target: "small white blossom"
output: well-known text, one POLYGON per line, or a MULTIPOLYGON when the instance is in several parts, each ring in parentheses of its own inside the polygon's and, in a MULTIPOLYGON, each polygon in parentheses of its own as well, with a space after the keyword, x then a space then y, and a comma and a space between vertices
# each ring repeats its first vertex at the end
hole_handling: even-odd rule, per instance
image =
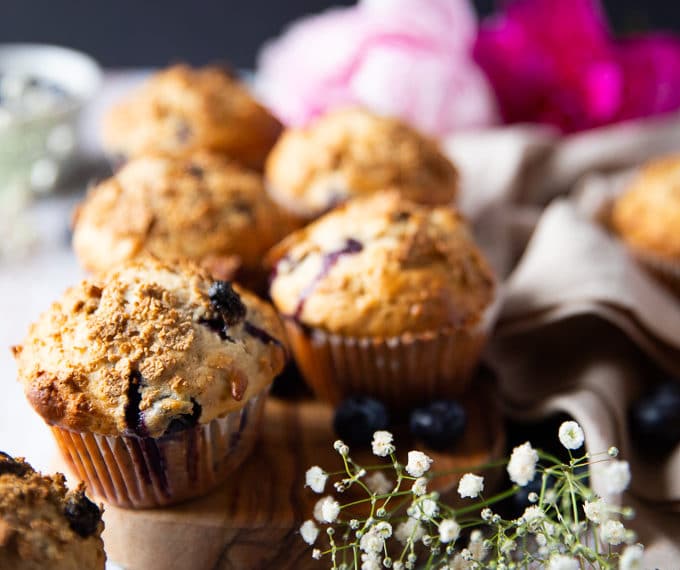
POLYGON ((385 521, 380 521, 371 529, 383 538, 386 539, 391 537, 393 532, 391 524, 385 521))
POLYGON ((319 534, 319 530, 315 523, 311 520, 306 520, 301 526, 299 530, 302 537, 305 542, 310 545, 314 544, 319 534))
POLYGON ((312 558, 316 560, 317 560, 321 559, 322 553, 321 555, 321 550, 317 549, 314 549, 312 552, 312 558))
POLYGON ((380 557, 374 552, 362 554, 362 561, 361 570, 382 570, 380 557))
POLYGON ((461 479, 458 486, 458 493, 463 498, 477 498, 484 489, 484 478, 471 473, 466 473, 461 479))
POLYGON ((625 527, 620 521, 612 520, 606 520, 600 527, 600 533, 602 541, 614 546, 621 544, 625 539, 625 527))
POLYGON ((585 501, 583 508, 586 517, 591 521, 597 524, 602 523, 607 517, 607 512, 608 510, 606 502, 601 498, 594 501, 585 501))
POLYGON ((372 451, 376 456, 385 457, 389 455, 395 451, 395 447, 393 443, 393 434, 388 431, 381 430, 374 433, 372 443, 372 451))
POLYGON ((536 470, 536 465, 538 461, 538 453, 534 450, 529 442, 528 442, 514 448, 509 462, 507 466, 507 471, 512 481, 520 486, 525 486, 534 478, 536 470))
POLYGON ((551 557, 547 566, 548 570, 579 570, 580 566, 578 561, 572 557, 560 554, 558 554, 551 557))
POLYGON ((493 513, 491 509, 487 507, 481 510, 481 518, 485 521, 489 521, 493 518, 493 513))
POLYGON ((404 566, 403 562, 399 561, 395 561, 392 566, 393 570, 404 570, 404 566))
POLYGON ((419 478, 415 480, 412 486, 412 491, 414 495, 419 496, 424 495, 427 491, 427 479, 423 477, 419 477, 419 478))
POLYGON ((440 542, 445 543, 455 542, 458 538, 460 534, 460 526, 455 520, 451 519, 442 520, 439 526, 439 530, 440 542))
POLYGON ((574 450, 578 449, 583 445, 585 438, 584 433, 580 425, 574 421, 566 421, 561 424, 558 431, 559 440, 564 447, 570 450, 574 450))
POLYGON ((644 551, 644 547, 640 544, 632 545, 626 547, 621 554, 619 562, 619 570, 640 570, 642 567, 642 560, 644 551))
POLYGON ((305 485, 311 488, 313 492, 320 494, 323 493, 328 476, 324 470, 317 466, 313 466, 306 471, 305 478, 305 485))
POLYGON ((419 451, 409 451, 407 464, 405 468, 409 475, 416 477, 420 477, 429 470, 430 466, 432 463, 432 459, 425 454, 419 451))
POLYGON ((523 520, 531 530, 537 529, 540 522, 544 519, 545 515, 543 511, 540 507, 536 506, 531 506, 526 508, 522 516, 523 520))
POLYGON ((346 457, 349 455, 349 448, 344 442, 340 440, 336 440, 333 446, 334 448, 341 456, 346 457))
POLYGON ((436 516, 439 512, 439 508, 435 500, 425 498, 418 502, 414 514, 414 518, 422 520, 427 520, 431 519, 436 516))
POLYGON ((314 516, 321 522, 326 522, 331 523, 335 521, 339 515, 340 509, 339 503, 330 496, 326 496, 318 501, 314 510, 314 516))
POLYGON ((412 518, 409 518, 408 520, 399 524, 394 533, 397 540, 403 544, 407 544, 407 542, 411 541, 415 543, 422 539, 425 533, 423 527, 419 521, 412 518))
POLYGON ((616 494, 622 493, 628 486, 631 479, 630 468, 627 461, 615 460, 605 465, 602 469, 602 475, 603 479, 606 483, 607 489, 609 493, 616 494))
POLYGON ((613 446, 608 449, 608 455, 613 458, 617 457, 619 453, 619 449, 617 447, 613 446))
POLYGON ((393 483, 386 477, 382 471, 376 471, 365 479, 366 484, 372 492, 378 495, 388 494, 393 488, 393 483))
POLYGON ((377 553, 382 551, 384 545, 385 539, 378 533, 372 529, 362 536, 359 543, 360 549, 364 552, 368 553, 372 552, 377 553))

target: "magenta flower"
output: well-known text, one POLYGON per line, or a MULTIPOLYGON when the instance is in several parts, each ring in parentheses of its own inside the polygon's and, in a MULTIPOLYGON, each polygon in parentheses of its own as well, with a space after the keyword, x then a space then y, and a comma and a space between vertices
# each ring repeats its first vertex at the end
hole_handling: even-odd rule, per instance
POLYGON ((629 119, 644 117, 680 108, 680 45, 676 39, 657 35, 620 42, 613 37, 597 0, 511 0, 503 11, 484 22, 480 29, 475 48, 475 57, 485 71, 495 90, 503 119, 507 122, 536 122, 554 125, 564 132, 578 131, 629 119))
POLYGON ((492 124, 496 118, 495 99, 484 74, 471 57, 477 31, 475 14, 467 0, 363 0, 356 6, 335 9, 296 22, 279 38, 265 45, 260 55, 256 82, 264 99, 285 124, 304 125, 317 116, 335 107, 354 105, 366 106, 377 112, 400 117, 432 135, 443 135, 457 129, 492 124))

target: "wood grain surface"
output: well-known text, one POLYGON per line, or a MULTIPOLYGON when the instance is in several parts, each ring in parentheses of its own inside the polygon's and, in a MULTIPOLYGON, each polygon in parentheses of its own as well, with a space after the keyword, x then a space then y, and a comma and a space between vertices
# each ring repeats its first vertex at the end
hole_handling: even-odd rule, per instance
MULTIPOLYGON (((165 509, 132 511, 106 506, 104 539, 109 558, 129 570, 216 570, 277 568, 282 570, 326 567, 324 563, 313 561, 297 530, 302 521, 310 517, 313 506, 319 497, 304 486, 304 473, 310 465, 319 465, 329 470, 341 469, 340 459, 331 446, 336 437, 331 427, 332 408, 314 401, 291 402, 271 398, 266 407, 261 436, 255 451, 224 485, 208 496, 165 509)), ((504 445, 502 422, 493 405, 491 393, 478 387, 474 398, 468 397, 464 403, 468 412, 468 423, 464 437, 451 453, 432 453, 434 470, 466 469, 502 456, 504 445)), ((431 487, 446 493, 454 503, 458 474, 433 479, 431 487)), ((395 435, 397 446, 405 453, 416 444, 397 431, 395 435)), ((375 464, 376 458, 369 458, 369 451, 351 452, 357 460, 375 464)), ((487 475, 487 486, 491 486, 493 477, 487 475)))

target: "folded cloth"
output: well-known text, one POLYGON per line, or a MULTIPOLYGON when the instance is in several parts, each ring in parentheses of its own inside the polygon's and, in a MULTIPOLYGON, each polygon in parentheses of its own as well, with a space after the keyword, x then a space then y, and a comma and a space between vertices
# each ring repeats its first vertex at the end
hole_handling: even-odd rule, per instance
MULTIPOLYGON (((630 462, 633 479, 626 501, 635 505, 638 516, 630 523, 647 547, 646 565, 668 567, 680 553, 680 446, 660 457, 648 456, 633 443, 627 421, 629 407, 658 373, 654 367, 661 367, 671 376, 680 378, 680 301, 638 266, 618 241, 598 224, 595 205, 601 206, 606 201, 603 195, 600 200, 580 201, 562 199, 553 202, 543 213, 521 260, 504 285, 505 300, 495 336, 488 355, 501 380, 502 398, 507 414, 518 419, 538 419, 563 410, 583 426, 589 453, 605 452, 610 445, 619 447, 622 457, 630 462)), ((591 471, 592 486, 599 495, 607 496, 607 482, 596 464, 591 471)), ((610 192, 611 188, 599 177, 597 182, 600 192, 610 192)), ((592 187, 585 192, 592 198, 598 188, 592 187)), ((611 184, 620 184, 620 178, 614 178, 611 184)))

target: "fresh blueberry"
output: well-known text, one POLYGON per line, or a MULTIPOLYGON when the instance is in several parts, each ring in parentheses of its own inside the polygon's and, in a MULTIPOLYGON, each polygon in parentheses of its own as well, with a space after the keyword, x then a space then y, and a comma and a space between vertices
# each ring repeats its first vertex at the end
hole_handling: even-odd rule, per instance
POLYGON ((648 449, 667 449, 672 447, 680 441, 680 381, 666 381, 657 385, 645 396, 633 405, 630 415, 631 432, 638 441, 648 449))
POLYGON ((421 441, 431 448, 437 450, 442 450, 452 447, 460 438, 464 431, 467 420, 465 410, 458 402, 451 400, 432 401, 429 405, 414 410, 410 417, 410 429, 413 436, 421 441))
POLYGON ((386 408, 381 402, 369 397, 357 396, 345 399, 336 409, 333 424, 336 434, 349 445, 366 445, 370 443, 375 431, 386 429, 389 425, 389 415, 386 408))
POLYGON ((211 286, 209 290, 209 297, 213 307, 221 316, 227 325, 232 326, 245 318, 247 310, 240 297, 237 292, 233 290, 231 283, 227 281, 215 281, 211 286))

